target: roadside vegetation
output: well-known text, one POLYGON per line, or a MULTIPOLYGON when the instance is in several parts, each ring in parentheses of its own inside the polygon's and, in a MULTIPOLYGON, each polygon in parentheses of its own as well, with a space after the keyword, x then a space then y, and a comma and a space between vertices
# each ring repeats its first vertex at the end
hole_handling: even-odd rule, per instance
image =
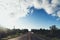
POLYGON ((1 26, 0 31, 0 40, 6 40, 17 37, 24 34, 28 32, 28 29, 21 29, 23 30, 17 29, 11 29, 3 28, 3 30, 1 26))
POLYGON ((60 40, 60 29, 55 26, 57 25, 53 25, 49 27, 51 28, 49 29, 32 29, 31 32, 32 32, 39 36, 47 39, 48 40, 60 40))
MULTIPOLYGON (((31 32, 35 35, 43 38, 49 40, 60 40, 60 29, 55 26, 57 25, 53 25, 49 27, 51 28, 49 29, 40 29, 42 28, 38 29, 31 29, 31 32)), ((12 29, 9 29, 0 27, 0 40, 6 40, 20 36, 27 33, 28 31, 28 29, 21 29, 23 30, 19 29, 14 29, 16 28, 12 29)))

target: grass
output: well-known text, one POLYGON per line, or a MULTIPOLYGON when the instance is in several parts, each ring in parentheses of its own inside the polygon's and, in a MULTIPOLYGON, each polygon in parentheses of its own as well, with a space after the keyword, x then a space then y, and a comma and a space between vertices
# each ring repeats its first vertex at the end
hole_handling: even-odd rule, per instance
POLYGON ((55 37, 56 38, 52 38, 52 40, 60 40, 60 39, 55 37))
POLYGON ((15 33, 17 34, 7 36, 6 38, 2 38, 1 40, 7 40, 13 38, 15 38, 21 35, 21 33, 15 33))
POLYGON ((45 39, 52 40, 60 40, 60 38, 55 37, 51 38, 50 37, 46 37, 46 35, 38 34, 37 35, 45 39))

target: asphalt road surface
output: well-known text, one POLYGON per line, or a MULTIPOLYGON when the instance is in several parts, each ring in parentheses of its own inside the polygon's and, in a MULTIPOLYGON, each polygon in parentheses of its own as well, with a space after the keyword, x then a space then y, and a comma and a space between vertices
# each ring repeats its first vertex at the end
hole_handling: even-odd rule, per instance
POLYGON ((35 34, 30 32, 26 34, 19 37, 14 38, 10 39, 7 40, 47 40, 40 37, 36 36, 38 35, 33 35, 35 34))

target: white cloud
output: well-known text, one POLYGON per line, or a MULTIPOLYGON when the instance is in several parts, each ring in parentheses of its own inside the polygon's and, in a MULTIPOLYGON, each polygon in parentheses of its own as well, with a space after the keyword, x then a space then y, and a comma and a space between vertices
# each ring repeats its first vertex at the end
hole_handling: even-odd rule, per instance
POLYGON ((60 12, 58 13, 58 11, 60 10, 60 0, 52 0, 51 3, 49 3, 49 0, 40 0, 40 2, 38 0, 35 1, 34 2, 33 4, 34 4, 34 7, 38 9, 40 9, 43 8, 48 14, 52 14, 53 16, 57 16, 60 17, 60 12), (57 15, 58 14, 58 15, 57 15))
POLYGON ((56 14, 52 14, 52 16, 56 16, 56 14))
POLYGON ((29 11, 30 10, 26 8, 28 8, 30 4, 29 3, 25 3, 25 1, 23 0, 0 0, 0 24, 6 26, 6 25, 10 26, 15 25, 17 20, 19 19, 17 18, 23 17, 27 15, 29 11))
POLYGON ((60 0, 52 0, 52 2, 50 4, 48 0, 0 0, 0 24, 2 24, 2 25, 9 25, 9 26, 17 24, 16 22, 18 20, 18 18, 20 18, 20 17, 25 17, 30 11, 32 14, 33 10, 31 11, 28 8, 32 7, 32 6, 34 6, 34 8, 36 8, 36 9, 42 9, 43 8, 48 14, 53 14, 54 13, 54 15, 55 15, 57 16, 60 17, 60 12, 56 10, 60 10, 60 7, 59 8, 57 6, 60 5, 60 0), (56 11, 57 11, 57 12, 56 11), (56 12, 56 13, 55 13, 56 12), (57 14, 57 15, 56 14, 57 14))
POLYGON ((60 11, 58 11, 57 13, 57 17, 58 15, 60 18, 60 11))

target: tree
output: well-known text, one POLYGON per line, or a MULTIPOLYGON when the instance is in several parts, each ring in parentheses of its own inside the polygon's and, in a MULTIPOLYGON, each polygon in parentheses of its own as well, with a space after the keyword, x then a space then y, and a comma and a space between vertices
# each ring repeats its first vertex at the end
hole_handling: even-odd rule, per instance
POLYGON ((55 37, 58 29, 56 26, 57 25, 54 25, 50 26, 50 33, 51 35, 49 36, 54 37, 55 37))
POLYGON ((50 30, 57 30, 58 28, 57 29, 56 25, 52 25, 50 28, 50 30))

